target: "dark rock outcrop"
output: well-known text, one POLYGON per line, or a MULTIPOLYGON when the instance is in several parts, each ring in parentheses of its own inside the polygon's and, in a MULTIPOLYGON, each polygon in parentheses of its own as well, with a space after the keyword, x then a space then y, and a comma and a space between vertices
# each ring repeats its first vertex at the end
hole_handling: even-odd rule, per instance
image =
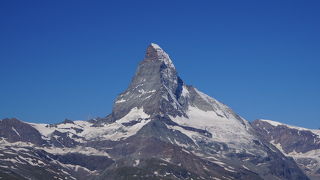
POLYGON ((15 142, 19 141, 28 142, 38 145, 44 145, 46 142, 41 138, 41 134, 34 128, 30 125, 19 120, 14 118, 8 119, 10 118, 5 118, 7 119, 0 120, 0 137, 6 138, 7 141, 11 142, 15 142))

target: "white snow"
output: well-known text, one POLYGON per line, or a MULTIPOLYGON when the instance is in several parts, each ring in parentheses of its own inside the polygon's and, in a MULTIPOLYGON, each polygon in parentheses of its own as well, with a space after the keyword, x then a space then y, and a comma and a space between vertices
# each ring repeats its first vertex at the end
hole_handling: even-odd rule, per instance
POLYGON ((131 109, 131 111, 124 117, 119 120, 116 121, 119 123, 129 122, 133 120, 138 120, 139 118, 144 119, 148 118, 151 116, 147 114, 146 114, 143 109, 143 108, 138 109, 140 108, 134 107, 136 108, 131 109))
MULTIPOLYGON (((178 102, 175 96, 171 90, 166 86, 164 84, 164 87, 168 90, 166 91, 170 94, 169 95, 174 102, 173 104, 172 104, 175 109, 178 109, 178 106, 181 107, 180 103, 178 102)), ((168 98, 165 99, 168 100, 168 98)))
POLYGON ((144 113, 143 109, 133 108, 128 114, 119 120, 111 124, 107 124, 102 127, 95 127, 87 126, 87 127, 83 129, 85 130, 77 135, 79 135, 84 137, 87 139, 94 139, 96 138, 101 139, 116 140, 120 140, 120 139, 129 137, 133 135, 138 131, 146 124, 149 122, 149 118, 150 116, 148 114, 144 113), (121 123, 124 123, 129 122, 134 120, 140 120, 140 122, 132 126, 128 126, 128 127, 122 125, 121 123))
POLYGON ((160 49, 162 48, 158 45, 154 43, 151 43, 151 46, 156 49, 160 49))
POLYGON ((270 125, 275 126, 284 125, 284 124, 274 121, 262 119, 259 120, 269 123, 270 125))
POLYGON ((122 103, 127 101, 125 99, 121 99, 115 102, 116 103, 122 103))
POLYGON ((184 152, 189 154, 191 153, 187 150, 183 148, 182 151, 184 151, 184 152))
MULTIPOLYGON (((169 126, 170 129, 174 129, 179 131, 185 134, 195 141, 200 140, 211 141, 218 142, 227 143, 230 148, 241 151, 241 150, 245 150, 247 153, 254 152, 255 148, 252 140, 256 139, 253 134, 250 133, 251 128, 250 123, 238 116, 233 112, 230 108, 216 100, 201 92, 195 89, 199 96, 205 101, 212 106, 212 111, 206 111, 194 106, 190 105, 186 111, 187 117, 181 116, 175 116, 177 117, 169 116, 172 120, 180 125, 185 126, 191 127, 208 131, 212 134, 212 138, 205 137, 193 131, 189 131, 177 126, 169 126)), ((265 152, 259 152, 262 156, 266 156, 265 152)))
POLYGON ((33 158, 19 156, 19 158, 25 161, 30 165, 33 166, 37 166, 42 167, 46 164, 44 162, 38 159, 31 159, 33 158))
POLYGON ((214 177, 213 176, 213 180, 222 180, 220 178, 214 177))
MULTIPOLYGON (((318 170, 320 167, 320 149, 313 150, 303 153, 294 151, 289 153, 286 153, 283 149, 280 143, 275 143, 275 142, 273 139, 270 143, 272 144, 278 149, 286 156, 288 156, 294 158, 295 160, 304 159, 312 159, 316 161, 312 164, 308 164, 306 167, 304 164, 300 164, 301 167, 304 168, 308 169, 310 172, 318 170)), ((289 127, 301 130, 301 128, 292 126, 288 126, 289 127)), ((270 123, 276 124, 278 124, 277 122, 275 123, 273 123, 275 121, 273 121, 270 123)), ((302 128, 302 130, 306 130, 308 129, 302 128)), ((278 123, 286 126, 288 125, 278 123)), ((298 163, 299 165, 299 161, 297 161, 298 163)), ((269 123, 271 121, 268 121, 269 123)))
POLYGON ((151 97, 153 95, 150 95, 146 97, 144 98, 147 99, 151 97))
MULTIPOLYGON (((320 167, 320 149, 313 150, 303 153, 300 152, 300 153, 294 151, 289 153, 285 153, 280 143, 275 143, 275 141, 273 139, 270 143, 272 144, 284 154, 285 155, 294 158, 295 160, 304 159, 306 158, 315 160, 315 163, 311 164, 309 164, 306 166, 302 164, 303 165, 299 164, 304 168, 310 169, 309 170, 310 172, 318 170, 320 167)), ((289 125, 282 123, 270 120, 260 119, 260 120, 268 123, 273 126, 285 126, 289 128, 299 130, 298 133, 299 135, 300 131, 309 131, 320 137, 320 130, 309 129, 295 126, 289 125)), ((316 143, 316 138, 314 138, 314 143, 316 143)))
POLYGON ((21 162, 16 159, 10 158, 5 158, 0 160, 5 161, 13 163, 14 164, 19 163, 21 162))
POLYGON ((168 158, 162 158, 162 160, 164 160, 166 162, 170 163, 172 159, 167 157, 168 158))
POLYGON ((144 94, 153 93, 157 91, 155 90, 146 91, 143 89, 141 89, 137 91, 140 92, 138 93, 144 94))
POLYGON ((285 155, 293 157, 295 160, 304 159, 306 158, 315 160, 315 162, 304 167, 312 171, 318 171, 316 170, 320 169, 320 149, 315 149, 317 150, 313 150, 303 153, 299 153, 294 151, 285 155))
POLYGON ((139 165, 140 164, 140 160, 135 160, 134 164, 132 165, 135 167, 139 165))
MULTIPOLYGON (((31 147, 36 149, 43 150, 49 153, 54 154, 61 154, 74 153, 78 153, 86 155, 106 156, 110 158, 109 154, 104 151, 101 151, 97 149, 91 147, 87 147, 79 146, 71 148, 48 147, 39 147, 31 143, 23 142, 17 142, 11 143, 5 140, 0 140, 0 149, 4 150, 3 152, 7 154, 12 154, 16 156, 17 152, 24 153, 25 150, 27 152, 31 150, 24 148, 27 147, 31 147)), ((37 161, 38 165, 44 163, 39 161, 37 161)))
MULTIPOLYGON (((181 117, 171 117, 175 122, 181 125, 193 127, 209 131, 212 134, 215 141, 226 142, 236 142, 234 143, 243 142, 249 142, 254 138, 247 131, 245 127, 238 119, 232 118, 227 118, 218 116, 214 111, 204 111, 190 105, 187 114, 189 118, 181 117)), ((192 136, 194 133, 190 134, 190 130, 189 133, 185 133, 189 136, 192 136)), ((181 131, 182 128, 178 130, 181 131)))
MULTIPOLYGON (((195 142, 194 138, 195 140, 197 136, 200 136, 200 134, 194 131, 185 130, 184 128, 177 126, 172 126, 166 125, 168 129, 176 130, 179 131, 190 138, 191 140, 192 138, 195 142)), ((180 146, 186 147, 190 145, 187 145, 179 143, 180 146)), ((176 144, 178 144, 178 143, 179 142, 175 141, 176 144)), ((173 141, 172 143, 174 143, 173 141)))
POLYGON ((76 146, 78 147, 71 148, 67 148, 49 147, 37 147, 37 149, 41 149, 52 154, 61 154, 74 153, 78 153, 86 155, 92 155, 101 156, 105 156, 110 157, 109 154, 103 151, 100 151, 94 148, 90 147, 76 146))
POLYGON ((0 149, 5 150, 9 149, 6 147, 8 146, 12 149, 16 148, 20 148, 17 150, 21 150, 22 147, 34 147, 35 145, 31 143, 27 142, 22 142, 20 141, 11 143, 7 141, 4 139, 0 139, 0 149))
POLYGON ((241 166, 247 170, 251 171, 247 166, 243 165, 241 166))
POLYGON ((54 162, 68 169, 71 169, 75 171, 79 171, 79 169, 83 170, 91 174, 96 174, 97 172, 97 170, 92 171, 82 166, 76 165, 67 164, 63 164, 58 161, 56 161, 54 162))
POLYGON ((49 125, 47 124, 41 124, 33 123, 29 123, 29 124, 39 131, 41 135, 45 136, 46 137, 47 137, 54 132, 55 128, 54 128, 45 127, 49 125))
POLYGON ((269 123, 271 125, 276 127, 277 126, 285 126, 289 128, 295 129, 301 131, 310 131, 315 134, 319 136, 320 138, 320 130, 314 129, 309 129, 301 127, 295 126, 290 125, 274 121, 270 120, 263 119, 259 119, 259 120, 269 123))
POLYGON ((226 167, 223 167, 224 169, 230 172, 237 172, 235 173, 239 172, 237 171, 230 166, 226 167))
POLYGON ((19 136, 20 136, 19 132, 13 127, 12 126, 12 130, 19 136))
MULTIPOLYGON (((49 139, 52 133, 56 130, 62 132, 67 132, 69 137, 72 138, 72 133, 86 140, 98 139, 101 140, 111 140, 115 141, 129 137, 133 135, 138 131, 146 124, 151 120, 147 119, 151 116, 146 114, 142 108, 138 108, 134 107, 127 115, 113 123, 104 125, 100 127, 93 127, 91 122, 85 121, 72 121, 75 123, 58 124, 57 127, 53 126, 49 126, 46 124, 42 124, 28 123, 35 128, 42 134, 45 139, 49 139), (131 121, 137 121, 139 122, 131 126, 125 126, 121 123, 126 123, 131 121), (77 134, 75 128, 83 130, 77 134)), ((73 138, 76 141, 81 142, 84 140, 80 139, 73 138)))
POLYGON ((189 92, 186 87, 187 86, 183 85, 182 90, 182 94, 180 94, 184 97, 188 97, 189 96, 189 92))
MULTIPOLYGON (((273 139, 270 143, 272 144, 279 150, 284 154, 286 154, 282 147, 280 143, 275 143, 273 139)), ((271 150, 272 150, 272 149, 271 148, 271 150)))
POLYGON ((167 66, 174 69, 175 68, 172 62, 172 61, 167 53, 158 45, 154 43, 151 43, 151 46, 156 50, 158 55, 160 58, 159 60, 163 61, 167 66))
POLYGON ((295 152, 295 151, 288 154, 288 155, 298 157, 309 157, 316 158, 316 157, 320 158, 320 149, 316 149, 318 150, 312 150, 305 153, 300 153, 302 152, 298 153, 300 152, 295 152))

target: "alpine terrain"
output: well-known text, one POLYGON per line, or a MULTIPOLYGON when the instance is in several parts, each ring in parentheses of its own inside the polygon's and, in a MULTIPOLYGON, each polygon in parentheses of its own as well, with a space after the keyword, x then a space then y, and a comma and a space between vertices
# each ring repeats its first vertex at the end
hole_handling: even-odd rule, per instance
MULTIPOLYGON (((292 158, 286 155, 293 152, 298 153, 309 152, 320 146, 308 148, 287 144, 284 138, 278 137, 279 133, 271 137, 258 133, 259 129, 258 122, 253 126, 227 106, 203 93, 194 87, 186 84, 178 75, 175 67, 167 53, 155 44, 150 44, 146 51, 145 58, 141 61, 133 78, 128 88, 116 98, 111 114, 103 118, 98 118, 85 121, 74 121, 68 120, 55 124, 40 124, 24 122, 16 119, 4 119, 0 121, 0 178, 5 179, 101 179, 120 180, 125 179, 176 180, 180 179, 193 180, 231 180, 235 179, 252 180, 305 180, 309 179, 292 158), (280 142, 283 152, 275 147, 280 142)), ((315 160, 303 158, 297 161, 301 168, 305 162, 315 160)), ((271 124, 268 128, 273 132, 276 128, 271 124)), ((307 166, 313 172, 317 170, 312 167, 307 166)))
POLYGON ((298 127, 288 125, 273 121, 267 120, 257 120, 252 123, 253 126, 265 140, 269 142, 278 148, 281 152, 287 156, 294 158, 297 163, 300 167, 311 179, 318 180, 320 179, 320 130, 315 130, 298 127))

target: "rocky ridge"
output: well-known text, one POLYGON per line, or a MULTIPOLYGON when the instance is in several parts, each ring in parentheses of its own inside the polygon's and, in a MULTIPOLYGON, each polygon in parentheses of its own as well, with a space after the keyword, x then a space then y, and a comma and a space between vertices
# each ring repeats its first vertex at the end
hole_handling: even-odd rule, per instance
POLYGON ((310 178, 315 180, 320 179, 320 130, 316 130, 299 127, 289 125, 269 120, 255 120, 252 124, 255 129, 260 134, 262 138, 269 142, 279 149, 284 155, 294 158, 299 166, 310 178))
POLYGON ((179 76, 168 54, 156 44, 150 44, 147 49, 145 57, 138 67, 134 77, 128 88, 117 97, 111 114, 103 118, 99 118, 86 121, 65 121, 54 125, 22 122, 16 119, 5 119, 0 121, 0 145, 0 177, 16 179, 166 179, 255 179, 308 179, 292 158, 284 156, 281 152, 258 134, 248 121, 239 116, 227 106, 203 93, 192 86, 186 85, 179 76))

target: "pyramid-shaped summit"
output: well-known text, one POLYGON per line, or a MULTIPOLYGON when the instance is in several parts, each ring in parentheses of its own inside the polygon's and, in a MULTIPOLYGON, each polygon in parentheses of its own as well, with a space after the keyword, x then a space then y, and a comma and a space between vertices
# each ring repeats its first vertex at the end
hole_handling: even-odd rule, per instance
POLYGON ((10 179, 16 179, 20 177, 59 179, 108 179, 112 180, 131 179, 171 179, 175 180, 216 179, 226 180, 235 179, 255 180, 264 179, 308 179, 298 167, 292 159, 288 158, 258 135, 249 122, 238 115, 225 105, 201 92, 192 86, 186 85, 179 76, 168 54, 156 44, 152 43, 147 48, 144 59, 140 62, 133 78, 128 88, 116 98, 111 114, 103 118, 86 121, 66 121, 52 125, 29 123, 7 119, 0 122, 0 137, 4 138, 0 151, 0 177, 5 172, 12 172, 4 174, 10 179), (25 159, 32 159, 32 166, 25 166, 25 159), (21 138, 18 134, 30 134, 30 138, 21 138), (15 167, 6 169, 2 167, 15 167))
MULTIPOLYGON (((133 114, 137 115, 140 113, 145 116, 146 113, 151 120, 159 116, 167 119, 173 124, 177 124, 177 127, 184 126, 194 128, 206 134, 216 141, 227 142, 231 142, 230 146, 241 144, 248 147, 255 137, 253 131, 249 123, 235 113, 228 107, 191 86, 185 85, 183 81, 179 76, 169 56, 159 45, 152 43, 147 48, 145 57, 139 65, 131 83, 126 91, 120 94, 115 101, 113 110, 110 117, 115 121, 126 119, 133 114)), ((172 128, 176 128, 174 125, 172 128)))
POLYGON ((144 60, 140 63, 130 85, 126 91, 119 95, 114 105, 113 112, 112 114, 116 120, 126 115, 131 110, 134 108, 143 109, 148 115, 156 115, 160 113, 164 114, 168 113, 174 115, 178 114, 182 116, 183 112, 182 105, 179 101, 182 92, 183 84, 182 80, 179 78, 175 68, 168 54, 162 50, 157 44, 152 44, 148 46, 144 60))
MULTIPOLYGON (((235 156, 243 156, 249 158, 253 153, 258 158, 267 158, 271 150, 266 147, 256 134, 248 121, 239 116, 228 107, 191 86, 184 84, 183 80, 179 77, 175 67, 169 56, 159 45, 152 43, 147 48, 145 58, 140 62, 136 72, 127 90, 120 94, 115 101, 112 113, 108 118, 108 122, 120 123, 124 124, 128 127, 136 126, 135 135, 129 138, 135 139, 139 137, 137 141, 141 142, 146 137, 148 142, 152 139, 160 144, 164 143, 168 143, 178 147, 183 147, 191 151, 204 157, 214 157, 218 159, 223 158, 230 155, 235 156), (218 154, 222 156, 215 156, 218 154)), ((237 159, 236 162, 242 164, 241 159, 237 159)))
POLYGON ((174 68, 173 64, 168 54, 158 45, 154 43, 151 43, 148 47, 146 51, 145 60, 154 60, 163 61, 167 66, 172 67, 174 68))

